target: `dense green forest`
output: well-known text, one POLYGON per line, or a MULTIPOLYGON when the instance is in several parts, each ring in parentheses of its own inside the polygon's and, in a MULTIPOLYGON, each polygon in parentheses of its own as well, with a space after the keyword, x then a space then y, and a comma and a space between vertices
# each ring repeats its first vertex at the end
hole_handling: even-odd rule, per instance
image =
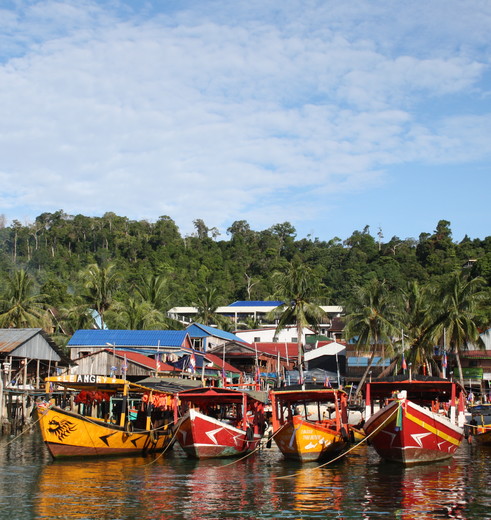
POLYGON ((0 259, 3 326, 33 323, 27 319, 15 321, 26 309, 12 310, 14 298, 27 300, 32 316, 52 321, 64 334, 88 324, 88 306, 100 311, 110 328, 158 328, 178 326, 167 321, 166 311, 173 306, 196 305, 205 316, 206 311, 239 300, 265 300, 274 298, 274 273, 284 270, 293 260, 308 264, 319 281, 317 304, 348 306, 356 288, 365 286, 373 280, 382 280, 395 292, 405 290, 409 281, 421 284, 444 282, 452 273, 465 270, 470 278, 481 277, 487 291, 491 281, 491 236, 484 239, 465 238, 458 243, 453 241, 450 221, 440 220, 433 233, 421 233, 418 239, 384 238, 381 229, 373 235, 369 228, 354 231, 344 242, 335 236, 329 242, 311 238, 297 238, 295 228, 288 222, 277 224, 266 230, 254 231, 245 220, 234 221, 223 238, 216 228, 210 228, 200 219, 194 221, 195 232, 190 236, 182 236, 174 221, 169 216, 162 216, 156 222, 136 221, 108 212, 103 217, 71 216, 61 211, 40 214, 32 224, 23 225, 18 220, 0 229, 1 254, 0 259), (48 307, 49 314, 42 313, 48 307))

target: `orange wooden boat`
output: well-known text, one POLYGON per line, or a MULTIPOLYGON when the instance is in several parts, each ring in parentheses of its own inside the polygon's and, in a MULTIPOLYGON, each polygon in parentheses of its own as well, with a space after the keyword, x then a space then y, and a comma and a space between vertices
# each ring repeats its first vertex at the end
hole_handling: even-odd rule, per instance
POLYGON ((149 452, 162 451, 168 447, 173 437, 173 394, 164 393, 118 378, 89 375, 67 375, 46 378, 46 392, 49 400, 38 403, 37 409, 42 437, 53 458, 81 456, 133 455, 141 455, 149 452), (136 420, 130 420, 130 408, 136 410, 136 420))
POLYGON ((349 431, 347 405, 347 395, 343 390, 313 386, 304 388, 300 387, 289 387, 270 391, 272 410, 273 437, 280 450, 286 458, 298 460, 304 462, 321 460, 331 458, 339 454, 348 447, 350 438, 349 431))
POLYGON ((485 404, 470 406, 469 405, 468 410, 471 414, 471 421, 465 425, 465 428, 469 441, 473 441, 477 444, 489 446, 491 443, 491 404, 487 403, 485 404))

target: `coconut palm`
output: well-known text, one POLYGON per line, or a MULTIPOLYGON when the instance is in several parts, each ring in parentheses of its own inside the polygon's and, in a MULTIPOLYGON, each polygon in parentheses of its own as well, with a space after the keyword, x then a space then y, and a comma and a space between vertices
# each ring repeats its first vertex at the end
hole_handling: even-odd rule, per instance
POLYGON ((401 326, 397 304, 384 281, 372 279, 366 286, 355 288, 352 301, 347 306, 347 314, 344 335, 347 340, 355 340, 357 352, 366 352, 370 353, 369 361, 360 381, 355 397, 356 398, 359 394, 373 363, 376 353, 383 349, 385 355, 393 353, 394 338, 400 338, 401 326))
POLYGON ((487 301, 487 295, 484 289, 486 282, 482 277, 471 278, 465 273, 455 272, 443 283, 436 289, 435 312, 436 318, 430 330, 431 336, 435 343, 445 338, 450 350, 455 353, 459 374, 460 384, 464 385, 460 356, 461 352, 467 348, 468 343, 483 344, 478 327, 484 315, 484 305, 487 301))
POLYGON ((286 270, 273 273, 272 278, 274 286, 274 297, 284 302, 273 311, 277 319, 276 335, 288 325, 295 325, 297 330, 298 354, 297 362, 300 378, 303 382, 303 357, 302 332, 305 327, 311 327, 317 331, 319 325, 326 317, 325 311, 311 300, 319 295, 322 285, 318 277, 308 265, 295 260, 286 266, 286 270))
POLYGON ((434 360, 434 342, 429 332, 434 320, 431 292, 428 285, 421 285, 416 281, 411 281, 401 293, 403 315, 401 319, 403 326, 401 338, 404 336, 403 340, 404 352, 400 349, 400 357, 405 354, 407 361, 412 364, 414 371, 417 372, 423 367, 427 367, 430 375, 434 369, 440 371, 434 360))
POLYGON ((225 330, 232 330, 232 322, 227 318, 215 312, 221 303, 219 293, 215 287, 205 286, 200 295, 193 304, 197 309, 197 313, 195 317, 196 321, 205 325, 216 325, 225 330))
POLYGON ((23 269, 15 272, 7 278, 6 290, 0 302, 0 327, 7 328, 39 327, 48 328, 52 325, 47 309, 47 305, 43 302, 44 296, 40 294, 34 294, 33 280, 23 269))
POLYGON ((167 281, 164 276, 152 274, 147 276, 142 276, 137 286, 136 284, 135 290, 140 296, 142 300, 151 304, 153 308, 161 310, 164 306, 168 298, 166 287, 167 281))
POLYGON ((153 307, 150 303, 130 297, 124 302, 114 301, 110 310, 107 314, 107 321, 119 329, 133 330, 164 329, 168 328, 165 322, 165 316, 159 311, 153 307))
POLYGON ((119 282, 119 275, 115 272, 115 264, 110 264, 105 267, 101 267, 96 264, 91 264, 81 273, 81 277, 86 290, 85 299, 90 306, 99 313, 101 320, 101 328, 104 328, 104 313, 111 307, 113 299, 113 294, 117 287, 119 282))

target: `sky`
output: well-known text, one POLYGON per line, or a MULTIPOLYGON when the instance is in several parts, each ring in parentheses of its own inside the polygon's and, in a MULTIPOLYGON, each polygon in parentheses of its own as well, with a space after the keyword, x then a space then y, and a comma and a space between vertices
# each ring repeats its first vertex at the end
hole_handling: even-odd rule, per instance
POLYGON ((109 211, 130 219, 156 221, 161 215, 173 218, 183 236, 195 232, 193 220, 200 219, 227 239, 227 229, 234 221, 245 220, 253 230, 261 231, 282 222, 291 222, 299 238, 345 239, 368 226, 372 236, 418 238, 421 233, 433 233, 439 220, 449 220, 454 240, 490 237, 491 139, 491 1, 419 0, 268 0, 1 0, 0 5, 0 211, 8 222, 32 223, 40 213, 62 210, 70 215, 100 216, 109 211))

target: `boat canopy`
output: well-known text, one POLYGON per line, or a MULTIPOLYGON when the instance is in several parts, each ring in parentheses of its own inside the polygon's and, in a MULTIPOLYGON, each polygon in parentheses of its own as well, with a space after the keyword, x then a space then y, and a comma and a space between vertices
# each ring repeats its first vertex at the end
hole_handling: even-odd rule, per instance
POLYGON ((444 398, 446 401, 451 398, 453 385, 460 389, 460 385, 449 380, 430 376, 425 376, 417 375, 410 378, 406 375, 399 375, 370 382, 365 385, 363 391, 366 397, 367 388, 370 387, 370 395, 371 399, 387 398, 394 392, 406 391, 408 399, 413 400, 424 399, 426 400, 431 399, 435 400, 444 398))
POLYGON ((184 390, 177 395, 181 400, 196 403, 200 401, 210 403, 230 404, 237 403, 242 403, 243 397, 245 394, 249 400, 250 399, 264 403, 267 401, 267 393, 263 392, 233 389, 217 387, 203 387, 184 390))
POLYGON ((64 375, 60 376, 55 376, 47 377, 45 381, 48 393, 50 393, 54 390, 53 386, 55 385, 67 390, 86 391, 100 391, 112 393, 123 392, 125 388, 130 392, 141 393, 151 392, 163 394, 170 394, 170 392, 165 392, 137 384, 124 379, 103 376, 91 375, 64 375))
POLYGON ((272 391, 276 400, 280 400, 283 402, 314 401, 334 401, 342 395, 347 395, 344 391, 331 388, 322 388, 319 387, 315 388, 306 388, 305 390, 297 389, 287 389, 283 390, 281 389, 272 391))

